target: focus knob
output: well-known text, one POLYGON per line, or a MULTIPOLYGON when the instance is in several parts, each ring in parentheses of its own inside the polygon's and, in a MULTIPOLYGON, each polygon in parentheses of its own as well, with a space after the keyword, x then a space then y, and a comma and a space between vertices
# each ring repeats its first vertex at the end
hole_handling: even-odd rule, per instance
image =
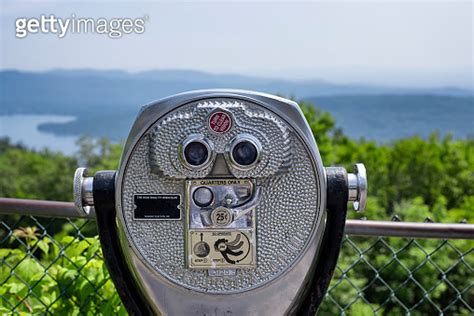
POLYGON ((87 168, 79 168, 75 170, 74 181, 74 203, 77 210, 84 216, 89 214, 93 208, 94 204, 93 193, 93 177, 87 177, 87 168))
POLYGON ((353 201, 354 209, 357 211, 364 211, 366 207, 367 197, 367 186, 368 188, 367 175, 365 165, 361 163, 357 163, 354 167, 354 173, 348 173, 348 179, 349 201, 353 201))

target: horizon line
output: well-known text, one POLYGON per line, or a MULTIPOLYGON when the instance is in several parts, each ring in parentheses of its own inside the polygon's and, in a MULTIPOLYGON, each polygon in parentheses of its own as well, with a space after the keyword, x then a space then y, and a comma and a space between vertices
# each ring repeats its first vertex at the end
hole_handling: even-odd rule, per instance
POLYGON ((120 72, 132 76, 137 76, 148 73, 159 72, 192 72, 198 74, 216 76, 230 76, 261 80, 269 80, 296 83, 323 83, 342 86, 346 85, 399 89, 411 89, 415 90, 424 89, 455 89, 467 91, 474 93, 474 83, 463 85, 450 84, 434 85, 424 85, 413 87, 413 85, 406 85, 383 83, 376 83, 363 81, 355 82, 351 81, 343 82, 333 80, 329 80, 321 77, 293 78, 289 78, 273 75, 266 76, 255 74, 240 73, 229 71, 222 72, 209 70, 186 68, 157 68, 145 70, 133 70, 117 68, 95 68, 85 67, 71 68, 57 67, 45 69, 37 69, 5 68, 0 66, 0 72, 17 72, 38 74, 42 74, 58 72, 76 72, 81 71, 88 72, 120 72))

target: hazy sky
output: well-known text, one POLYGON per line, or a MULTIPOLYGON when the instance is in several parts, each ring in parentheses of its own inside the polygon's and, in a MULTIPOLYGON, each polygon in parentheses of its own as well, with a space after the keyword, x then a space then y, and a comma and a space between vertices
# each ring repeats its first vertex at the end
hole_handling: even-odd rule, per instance
POLYGON ((221 73, 233 73, 299 79, 317 78, 338 82, 357 82, 386 85, 419 86, 431 86, 450 85, 467 87, 473 85, 473 2, 406 2, 363 2, 359 1, 302 3, 260 2, 231 3, 201 2, 187 3, 115 2, 53 2, 35 1, 23 2, 1 0, 0 26, 0 67, 33 70, 45 70, 53 68, 78 68, 121 69, 132 71, 159 69, 191 69, 221 73), (149 16, 144 34, 130 34, 118 39, 110 39, 106 35, 88 34, 67 34, 63 40, 52 34, 31 34, 22 40, 15 37, 15 20, 19 17, 38 17, 42 14, 53 14, 57 17, 66 18, 74 14, 78 17, 122 17, 139 18, 149 16))

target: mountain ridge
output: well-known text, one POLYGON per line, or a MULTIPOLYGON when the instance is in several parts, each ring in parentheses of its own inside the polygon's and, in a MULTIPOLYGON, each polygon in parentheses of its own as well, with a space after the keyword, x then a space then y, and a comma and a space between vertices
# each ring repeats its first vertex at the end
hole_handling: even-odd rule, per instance
POLYGON ((443 133, 453 132, 456 137, 474 136, 474 94, 469 90, 453 88, 421 89, 376 87, 360 85, 344 85, 334 84, 324 81, 304 81, 300 82, 235 75, 222 75, 183 70, 149 71, 134 74, 119 70, 104 71, 83 69, 74 71, 58 69, 44 72, 0 71, 0 115, 25 114, 41 114, 70 115, 76 117, 76 121, 65 123, 48 123, 40 125, 39 130, 60 135, 74 135, 89 134, 95 137, 105 136, 115 140, 123 140, 141 106, 161 98, 185 91, 210 88, 232 88, 253 90, 286 96, 294 96, 297 100, 310 101, 320 108, 331 113, 336 119, 337 124, 348 134, 356 138, 362 137, 383 141, 415 135, 425 136, 437 129, 443 133))
POLYGON ((288 80, 231 74, 216 74, 193 70, 154 70, 131 73, 123 70, 65 69, 54 69, 40 72, 28 72, 16 70, 0 70, 0 82, 2 90, 6 90, 0 100, 4 105, 0 113, 6 114, 5 107, 11 113, 16 112, 9 104, 14 100, 22 100, 21 96, 15 95, 11 99, 8 90, 15 90, 15 86, 22 86, 27 90, 38 94, 39 99, 46 93, 48 98, 53 94, 57 94, 57 98, 68 98, 57 91, 57 86, 66 89, 69 95, 80 93, 86 96, 91 92, 95 95, 99 89, 104 92, 95 96, 109 99, 119 95, 118 101, 142 102, 141 104, 176 93, 191 90, 211 88, 235 88, 259 91, 287 96, 294 96, 301 98, 320 96, 366 94, 372 95, 383 94, 429 94, 459 96, 474 96, 474 91, 455 87, 447 87, 418 89, 407 87, 391 87, 364 85, 338 84, 316 79, 312 80, 288 80), (135 95, 142 97, 119 96, 124 91, 128 91, 135 95), (39 79, 49 81, 51 85, 43 85, 34 79, 39 79), (94 85, 88 85, 80 80, 88 80, 93 81, 94 85), (156 88, 157 83, 161 86, 156 88))

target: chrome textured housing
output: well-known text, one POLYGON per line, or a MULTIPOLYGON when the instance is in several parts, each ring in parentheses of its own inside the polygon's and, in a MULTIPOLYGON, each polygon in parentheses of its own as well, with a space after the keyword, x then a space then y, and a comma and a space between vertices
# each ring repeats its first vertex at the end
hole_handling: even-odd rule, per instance
POLYGON ((127 261, 144 294, 157 313, 180 315, 192 310, 197 314, 223 314, 229 311, 235 314, 252 314, 267 315, 284 314, 296 304, 318 258, 318 248, 324 228, 326 201, 326 180, 324 168, 313 135, 297 104, 281 98, 253 92, 232 90, 209 90, 182 94, 161 100, 143 108, 137 118, 126 142, 116 180, 116 202, 121 246, 127 261), (235 123, 227 135, 206 135, 212 142, 217 155, 225 154, 227 144, 240 133, 257 133, 263 136, 257 140, 262 146, 260 162, 249 171, 227 165, 230 172, 235 178, 256 178, 263 191, 262 202, 255 210, 257 218, 257 267, 253 269, 240 269, 233 275, 215 277, 212 271, 186 269, 184 255, 185 239, 183 235, 185 215, 178 221, 132 221, 131 216, 133 192, 148 193, 179 193, 184 191, 184 179, 206 177, 212 174, 214 165, 210 163, 200 169, 192 170, 180 164, 178 144, 190 134, 206 133, 205 126, 195 125, 193 120, 207 122, 206 118, 213 110, 221 108, 232 113, 235 123), (191 128, 182 130, 183 125, 191 128), (175 123, 176 129, 170 128, 175 123))

